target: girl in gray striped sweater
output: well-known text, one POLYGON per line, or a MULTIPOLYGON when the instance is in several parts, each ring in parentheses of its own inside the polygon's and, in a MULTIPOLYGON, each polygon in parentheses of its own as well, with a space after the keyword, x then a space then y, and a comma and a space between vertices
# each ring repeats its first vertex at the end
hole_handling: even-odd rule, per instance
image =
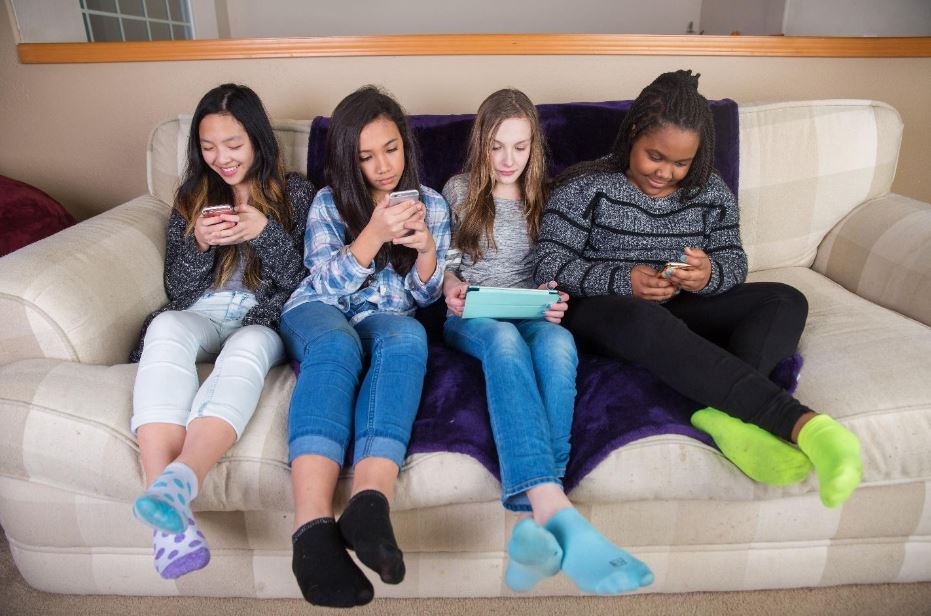
POLYGON ((752 479, 781 486, 803 480, 814 465, 822 502, 830 508, 842 504, 859 484, 862 470, 857 436, 826 415, 816 414, 767 378, 778 362, 795 351, 805 323, 808 302, 797 289, 778 283, 746 283, 747 259, 741 244, 736 199, 713 169, 714 132, 708 101, 697 92, 698 75, 678 71, 661 75, 638 96, 621 125, 612 153, 604 158, 572 167, 563 174, 546 207, 535 256, 534 277, 537 282, 553 280, 575 297, 564 321, 583 348, 640 364, 688 398, 710 405, 692 415, 692 424, 710 434, 722 452, 752 479))
POLYGON ((502 487, 502 504, 509 510, 533 513, 516 525, 508 545, 509 563, 505 578, 510 589, 527 591, 543 578, 564 571, 583 591, 601 594, 617 594, 651 584, 653 575, 646 565, 606 539, 577 512, 564 493, 560 480, 568 463, 575 396, 577 353, 571 334, 559 325, 567 307, 565 294, 546 311, 544 319, 502 320, 490 318, 461 318, 468 284, 520 288, 532 287, 531 252, 545 201, 545 163, 543 138, 533 103, 520 91, 508 89, 493 93, 480 106, 471 132, 466 172, 449 180, 443 192, 453 211, 453 238, 444 280, 444 293, 450 314, 443 327, 447 344, 480 360, 484 368, 489 416, 498 453, 502 487))

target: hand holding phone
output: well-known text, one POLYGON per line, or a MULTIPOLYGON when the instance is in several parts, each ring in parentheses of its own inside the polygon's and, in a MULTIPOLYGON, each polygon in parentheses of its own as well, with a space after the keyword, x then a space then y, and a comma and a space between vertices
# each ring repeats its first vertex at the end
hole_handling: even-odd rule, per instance
POLYGON ((225 204, 223 205, 218 205, 205 207, 201 212, 201 216, 205 218, 215 217, 224 214, 233 214, 233 208, 231 205, 225 204))
POLYGON ((201 251, 207 250, 209 246, 217 244, 221 238, 223 232, 231 228, 235 227, 237 223, 233 221, 222 220, 218 217, 223 214, 233 214, 234 210, 232 206, 228 204, 209 206, 202 209, 200 215, 199 219, 194 226, 194 235, 199 247, 201 251))
POLYGON ((667 262, 660 271, 657 272, 656 277, 667 277, 673 270, 680 269, 684 271, 689 271, 695 268, 693 265, 683 262, 667 262))
POLYGON ((419 191, 415 189, 410 190, 406 190, 391 192, 388 199, 388 207, 392 207, 401 203, 408 201, 419 201, 419 191))

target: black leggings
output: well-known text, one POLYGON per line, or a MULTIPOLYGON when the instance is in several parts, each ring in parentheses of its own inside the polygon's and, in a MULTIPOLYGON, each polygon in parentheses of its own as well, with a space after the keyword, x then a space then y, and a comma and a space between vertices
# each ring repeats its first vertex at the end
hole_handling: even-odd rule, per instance
POLYGON ((808 409, 768 378, 777 362, 795 353, 809 309, 805 296, 793 287, 779 283, 743 283, 721 295, 705 296, 683 293, 663 304, 626 296, 601 296, 572 299, 563 323, 574 335, 583 350, 636 363, 648 369, 659 379, 686 397, 716 408, 788 440, 795 423, 808 409))

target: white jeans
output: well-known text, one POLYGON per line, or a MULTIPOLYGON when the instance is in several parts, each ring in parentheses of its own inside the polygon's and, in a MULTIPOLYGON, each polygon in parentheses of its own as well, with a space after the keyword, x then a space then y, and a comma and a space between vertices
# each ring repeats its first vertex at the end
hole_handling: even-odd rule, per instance
POLYGON ((285 359, 283 345, 277 333, 266 326, 259 325, 241 326, 244 315, 257 303, 252 293, 226 291, 206 294, 187 310, 162 312, 152 322, 147 330, 134 386, 131 428, 134 433, 142 425, 150 423, 168 423, 186 426, 194 419, 207 416, 221 418, 233 426, 238 439, 255 411, 269 368, 285 359), (214 360, 214 367, 209 377, 200 385, 195 363, 214 360))

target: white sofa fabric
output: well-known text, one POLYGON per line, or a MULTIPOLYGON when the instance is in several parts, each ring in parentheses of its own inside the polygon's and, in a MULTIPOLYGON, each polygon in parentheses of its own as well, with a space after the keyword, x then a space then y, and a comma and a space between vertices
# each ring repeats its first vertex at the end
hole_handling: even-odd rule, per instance
MULTIPOLYGON (((931 205, 890 193, 902 134, 901 118, 890 106, 873 101, 835 100, 740 105, 740 203, 743 239, 750 258, 751 280, 781 281, 799 288, 809 298, 810 314, 800 348, 805 360, 797 396, 810 407, 834 415, 861 437, 865 470, 862 487, 838 510, 821 506, 814 478, 785 489, 755 484, 714 449, 687 437, 668 435, 635 441, 613 452, 569 495, 598 528, 649 564, 657 579, 645 592, 748 589, 931 580, 931 229, 931 205)), ((162 580, 153 570, 149 530, 131 517, 130 502, 143 490, 138 448, 129 430, 135 365, 125 363, 145 315, 165 301, 162 272, 169 202, 180 173, 191 118, 185 116, 156 126, 149 143, 149 193, 0 259, 0 518, 17 566, 31 586, 51 592, 120 594, 300 597, 290 569, 291 496, 286 443, 287 402, 295 379, 288 366, 270 372, 257 412, 243 436, 207 478, 193 509, 212 546, 213 560, 206 569, 174 581, 162 580)), ((401 473, 392 516, 409 571, 401 586, 386 586, 374 579, 378 597, 508 595, 503 579, 506 539, 516 518, 500 508, 498 483, 477 461, 458 453, 410 455, 401 473)), ((309 121, 275 122, 289 170, 305 170, 309 121)), ((534 594, 574 594, 578 590, 562 575, 539 584, 534 594)), ((337 497, 344 503, 349 482, 342 480, 337 497)))

